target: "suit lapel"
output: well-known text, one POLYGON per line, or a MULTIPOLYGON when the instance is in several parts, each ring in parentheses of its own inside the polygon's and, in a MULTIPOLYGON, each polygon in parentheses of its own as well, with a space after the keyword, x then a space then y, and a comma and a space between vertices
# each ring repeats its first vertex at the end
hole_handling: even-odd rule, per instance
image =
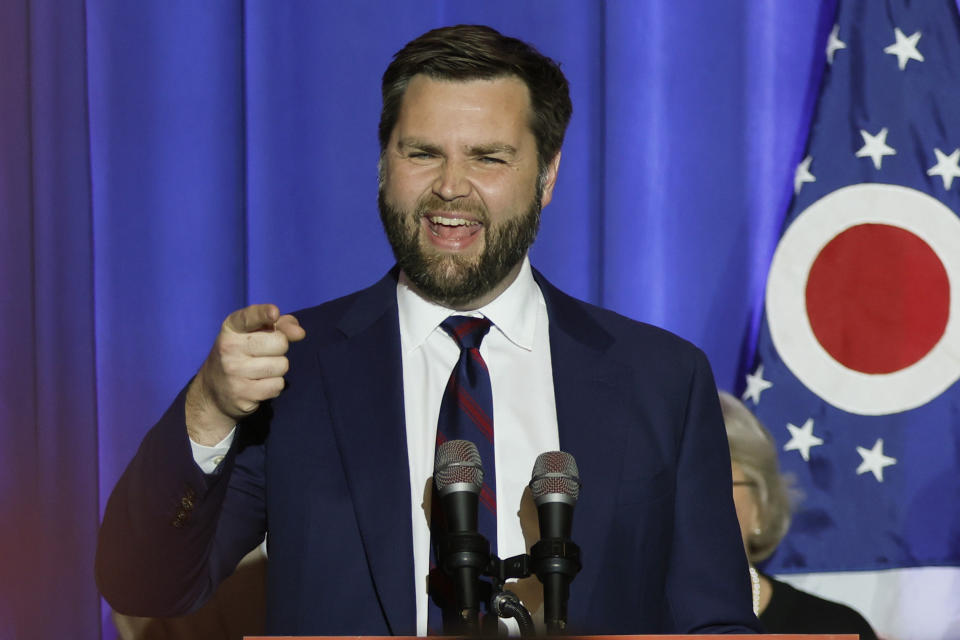
POLYGON ((391 634, 413 635, 416 628, 413 564, 410 537, 411 530, 410 495, 403 397, 401 352, 396 300, 396 278, 394 272, 361 294, 338 325, 346 340, 334 344, 319 354, 330 385, 335 429, 365 552, 375 587, 391 634))
MULTIPOLYGON (((617 424, 615 417, 623 415, 623 390, 626 368, 608 353, 613 346, 613 337, 587 313, 585 305, 561 292, 535 271, 536 278, 544 295, 548 310, 551 352, 560 446, 574 456, 580 469, 619 469, 625 435, 622 429, 609 430, 617 424)), ((597 486, 596 482, 616 481, 609 473, 595 477, 584 477, 592 495, 603 495, 599 490, 616 490, 615 486, 597 486)))
MULTIPOLYGON (((628 388, 630 378, 624 365, 618 362, 611 352, 614 347, 612 336, 587 313, 586 306, 556 289, 537 272, 536 275, 548 308, 551 354, 560 448, 575 457, 583 484, 576 510, 573 539, 585 550, 599 550, 603 548, 603 538, 607 533, 603 524, 613 521, 615 505, 622 478, 628 434, 626 399, 633 397, 628 388)), ((599 558, 584 556, 584 573, 572 586, 579 589, 589 585, 593 571, 599 558)))

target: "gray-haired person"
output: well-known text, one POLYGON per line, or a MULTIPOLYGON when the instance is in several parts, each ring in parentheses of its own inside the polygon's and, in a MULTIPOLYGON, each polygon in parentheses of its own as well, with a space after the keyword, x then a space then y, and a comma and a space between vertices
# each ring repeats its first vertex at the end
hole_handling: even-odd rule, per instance
POLYGON ((876 640, 876 635, 866 620, 857 612, 842 604, 826 600, 802 591, 758 571, 755 565, 771 556, 787 532, 791 518, 791 507, 788 483, 779 470, 776 443, 768 431, 740 400, 721 390, 719 395, 731 453, 734 501, 749 565, 754 609, 767 632, 781 634, 828 633, 857 633, 862 640, 876 640))

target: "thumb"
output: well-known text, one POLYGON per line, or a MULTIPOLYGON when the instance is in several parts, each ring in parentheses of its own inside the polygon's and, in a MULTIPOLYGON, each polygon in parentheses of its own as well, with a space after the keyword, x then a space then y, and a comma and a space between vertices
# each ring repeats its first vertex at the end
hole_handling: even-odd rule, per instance
POLYGON ((272 327, 277 321, 280 314, 275 304, 258 304, 249 306, 231 313, 224 322, 225 328, 238 333, 248 333, 261 330, 266 327, 272 327))
POLYGON ((276 324, 276 330, 282 332, 290 342, 296 342, 305 338, 306 334, 305 330, 300 326, 298 321, 293 315, 287 314, 280 317, 276 324))

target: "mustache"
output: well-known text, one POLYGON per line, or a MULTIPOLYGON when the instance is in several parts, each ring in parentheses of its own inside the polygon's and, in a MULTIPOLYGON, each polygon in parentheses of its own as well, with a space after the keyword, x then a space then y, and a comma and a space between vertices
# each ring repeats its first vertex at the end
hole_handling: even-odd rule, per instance
POLYGON ((485 206, 481 203, 469 200, 459 199, 446 201, 431 193, 420 200, 417 204, 414 211, 415 219, 419 222, 420 219, 436 211, 469 213, 479 222, 486 226, 489 221, 489 215, 485 206))

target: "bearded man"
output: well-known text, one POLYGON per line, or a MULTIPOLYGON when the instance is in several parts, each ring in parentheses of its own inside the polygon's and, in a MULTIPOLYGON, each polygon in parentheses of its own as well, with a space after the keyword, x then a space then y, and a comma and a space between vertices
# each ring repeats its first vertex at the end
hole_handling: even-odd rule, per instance
MULTIPOLYGON (((135 615, 170 616, 197 608, 245 554, 268 534, 268 631, 273 634, 422 635, 436 631, 430 611, 437 591, 430 588, 432 475, 437 442, 443 440, 444 393, 462 362, 480 362, 492 396, 492 413, 477 436, 489 450, 481 519, 490 516, 493 551, 501 558, 526 553, 539 535, 527 484, 537 454, 561 449, 574 455, 586 488, 577 505, 575 539, 581 548, 583 568, 570 587, 568 629, 591 634, 742 632, 758 628, 750 607, 750 584, 729 488, 730 462, 712 375, 702 352, 677 337, 566 296, 531 267, 527 255, 557 180, 563 139, 572 111, 567 82, 558 66, 529 45, 480 25, 434 29, 406 45, 383 74, 378 208, 398 266, 367 290, 286 316, 269 303, 238 310, 227 318, 205 363, 146 439, 112 494, 101 531, 96 571, 100 588, 116 610, 135 615), (448 326, 450 316, 467 316, 484 327, 480 346, 464 347, 448 326)), ((530 578, 511 585, 535 615, 543 608, 540 583, 530 578)))

